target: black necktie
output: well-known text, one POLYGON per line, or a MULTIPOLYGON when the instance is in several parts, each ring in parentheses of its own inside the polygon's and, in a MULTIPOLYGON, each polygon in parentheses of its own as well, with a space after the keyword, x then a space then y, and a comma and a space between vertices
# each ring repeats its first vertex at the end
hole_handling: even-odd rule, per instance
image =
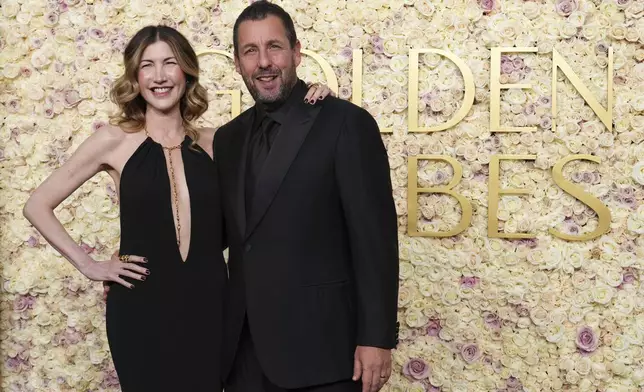
POLYGON ((251 212, 250 209, 255 192, 255 188, 260 174, 271 147, 273 139, 273 134, 277 123, 266 114, 263 119, 258 128, 253 134, 251 138, 248 153, 248 164, 246 176, 246 216, 249 217, 251 212))

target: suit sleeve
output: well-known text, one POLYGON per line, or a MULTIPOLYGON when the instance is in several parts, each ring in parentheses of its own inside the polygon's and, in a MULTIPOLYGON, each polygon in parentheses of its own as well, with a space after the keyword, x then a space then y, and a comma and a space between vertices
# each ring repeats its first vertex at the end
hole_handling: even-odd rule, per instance
POLYGON ((367 111, 360 108, 348 113, 336 147, 335 172, 340 192, 345 219, 350 238, 352 264, 356 286, 357 308, 357 345, 368 346, 390 349, 395 347, 397 342, 397 311, 398 289, 398 244, 397 221, 393 197, 388 158, 376 121, 367 111))

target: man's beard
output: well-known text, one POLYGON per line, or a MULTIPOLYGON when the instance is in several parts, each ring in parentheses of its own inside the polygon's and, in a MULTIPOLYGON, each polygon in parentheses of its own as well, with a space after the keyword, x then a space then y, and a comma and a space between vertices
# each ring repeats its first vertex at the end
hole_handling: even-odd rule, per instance
POLYGON ((256 102, 264 104, 277 104, 286 101, 291 92, 294 85, 296 84, 297 78, 295 71, 295 65, 281 71, 278 69, 266 69, 258 71, 249 77, 244 75, 243 79, 251 95, 256 102), (278 74, 277 78, 280 78, 282 83, 280 85, 277 93, 269 95, 261 93, 259 89, 255 86, 256 78, 269 74, 273 75, 278 74))

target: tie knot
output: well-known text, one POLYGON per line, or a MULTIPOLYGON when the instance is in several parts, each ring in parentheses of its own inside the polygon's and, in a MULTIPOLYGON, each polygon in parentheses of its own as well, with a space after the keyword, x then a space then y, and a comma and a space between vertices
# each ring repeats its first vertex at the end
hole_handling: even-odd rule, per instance
POLYGON ((278 124, 271 116, 267 115, 265 115, 261 122, 260 127, 259 127, 261 132, 267 135, 269 135, 274 127, 274 126, 278 124))
POLYGON ((265 114, 263 119, 262 121, 262 125, 269 124, 277 123, 277 121, 269 114, 265 114))

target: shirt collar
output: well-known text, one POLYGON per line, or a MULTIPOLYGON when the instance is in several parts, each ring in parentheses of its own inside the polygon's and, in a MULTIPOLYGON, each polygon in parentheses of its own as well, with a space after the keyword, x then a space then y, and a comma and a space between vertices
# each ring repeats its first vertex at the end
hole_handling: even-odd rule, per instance
POLYGON ((256 117, 259 123, 267 114, 275 121, 281 125, 285 122, 289 111, 294 105, 303 100, 307 90, 307 86, 302 80, 298 79, 298 80, 292 89, 287 99, 282 103, 275 105, 269 105, 258 102, 255 106, 256 110, 256 117))

